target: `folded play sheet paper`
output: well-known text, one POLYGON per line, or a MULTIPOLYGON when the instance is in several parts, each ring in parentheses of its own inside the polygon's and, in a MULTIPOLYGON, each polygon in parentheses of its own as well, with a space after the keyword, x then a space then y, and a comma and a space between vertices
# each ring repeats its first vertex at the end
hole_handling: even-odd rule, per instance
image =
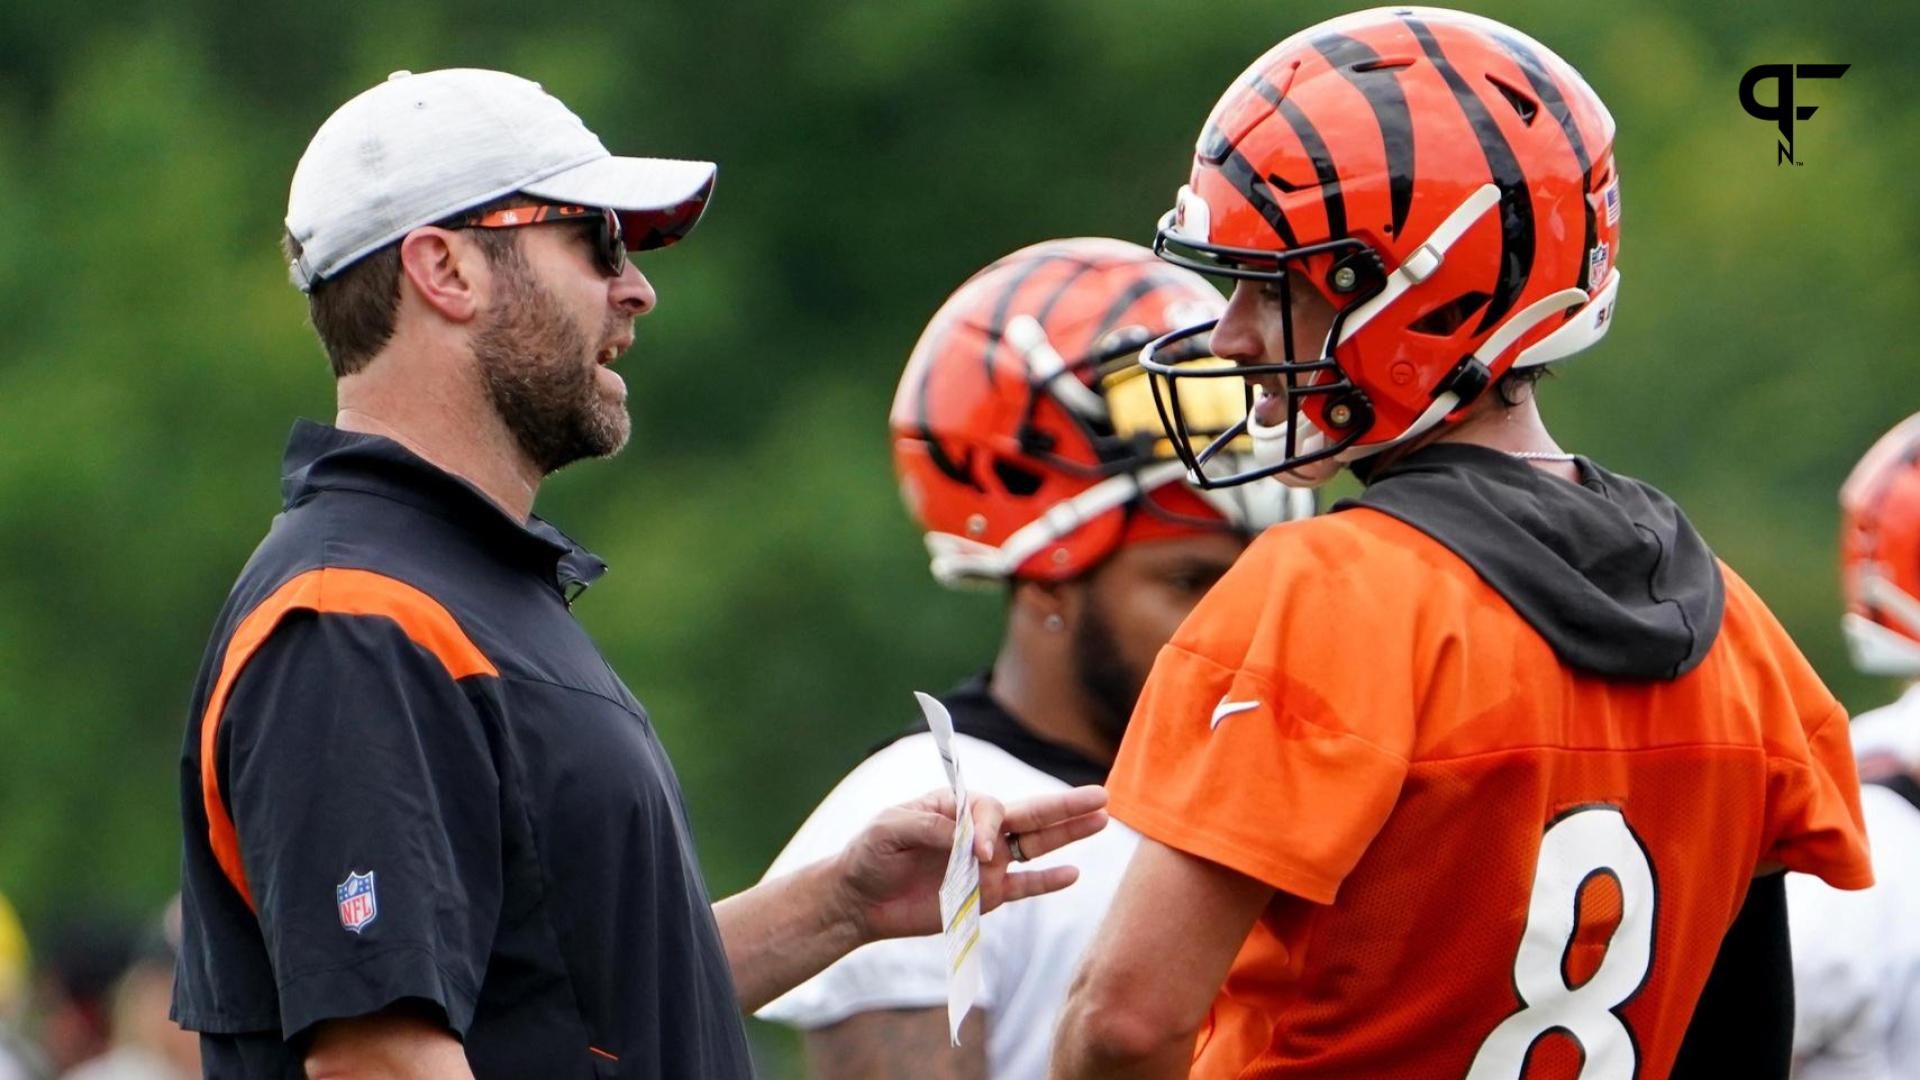
POLYGON ((979 865, 974 853, 974 833, 968 797, 953 744, 953 726, 950 714, 936 698, 916 691, 916 697, 932 731, 953 793, 956 807, 956 824, 948 863, 939 894, 948 963, 948 1013, 951 1043, 958 1047, 960 1025, 978 995, 981 986, 979 865))

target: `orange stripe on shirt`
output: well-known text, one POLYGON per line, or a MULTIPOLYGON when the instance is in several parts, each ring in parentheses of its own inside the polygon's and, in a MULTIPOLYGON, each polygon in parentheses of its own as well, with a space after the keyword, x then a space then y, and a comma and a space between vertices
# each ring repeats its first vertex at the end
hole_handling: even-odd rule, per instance
POLYGON ((372 571, 341 568, 321 568, 305 572, 284 583, 243 618, 230 637, 224 659, 202 719, 200 738, 200 772, 211 846, 218 864, 249 906, 257 911, 242 863, 236 829, 222 797, 217 767, 217 735, 225 704, 241 671, 287 614, 302 609, 324 614, 376 616, 393 619, 414 643, 434 655, 454 679, 499 673, 493 664, 465 634, 445 606, 413 586, 372 571))

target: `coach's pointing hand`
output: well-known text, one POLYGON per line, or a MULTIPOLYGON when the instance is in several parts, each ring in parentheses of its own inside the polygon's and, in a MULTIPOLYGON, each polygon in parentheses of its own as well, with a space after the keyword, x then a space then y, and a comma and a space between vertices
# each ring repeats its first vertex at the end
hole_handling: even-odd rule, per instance
MULTIPOLYGON (((954 799, 949 791, 937 791, 879 814, 836 860, 843 905, 862 942, 937 933, 942 929, 938 896, 952 842, 955 823, 954 799)), ((971 802, 983 913, 1005 902, 1046 894, 1067 887, 1078 878, 1078 869, 1068 865, 1016 872, 1005 834, 1017 834, 1019 854, 1030 860, 1100 831, 1107 823, 1105 789, 1089 785, 1004 806, 991 796, 974 795, 971 802)))
MULTIPOLYGON (((934 934, 942 930, 938 895, 953 837, 955 813, 952 794, 943 790, 881 812, 840 854, 722 900, 713 907, 742 1009, 752 1012, 864 943, 888 938, 934 934)), ((1079 877, 1075 866, 1057 866, 1014 872, 1006 834, 1016 834, 1023 862, 1100 831, 1108 822, 1104 787, 1087 786, 1004 805, 991 797, 975 795, 971 801, 983 912, 1008 902, 1064 889, 1079 877)))

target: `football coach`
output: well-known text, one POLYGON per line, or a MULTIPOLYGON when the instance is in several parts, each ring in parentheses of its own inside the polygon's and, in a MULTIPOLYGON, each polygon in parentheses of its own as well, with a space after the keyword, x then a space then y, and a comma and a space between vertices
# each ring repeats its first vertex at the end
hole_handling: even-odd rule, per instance
MULTIPOLYGON (((296 423, 283 459, 283 510, 240 574, 219 616, 195 687, 181 762, 185 931, 173 1016, 201 1036, 208 1077, 747 1077, 753 1073, 739 1010, 758 1007, 865 941, 939 931, 937 892, 955 825, 952 798, 935 795, 883 812, 838 855, 713 905, 700 874, 681 791, 648 717, 569 611, 605 564, 531 512, 542 478, 573 461, 616 453, 630 434, 623 381, 611 369, 657 296, 627 253, 669 246, 693 229, 709 201, 716 167, 700 162, 613 156, 566 107, 534 83, 496 71, 399 73, 346 103, 316 132, 291 181, 285 252, 338 381, 335 424, 296 423)), ((1084 787, 1007 808, 985 797, 972 804, 985 906, 1055 890, 1074 880, 1071 867, 1010 874, 1009 848, 1032 858, 1104 825, 1104 792, 1084 787)))

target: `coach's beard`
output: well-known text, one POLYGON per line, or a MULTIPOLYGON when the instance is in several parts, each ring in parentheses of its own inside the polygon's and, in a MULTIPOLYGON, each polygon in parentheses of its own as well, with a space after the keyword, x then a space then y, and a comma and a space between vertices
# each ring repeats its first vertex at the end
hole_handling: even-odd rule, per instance
MULTIPOLYGON (((472 349, 493 407, 528 459, 546 475, 583 458, 611 456, 624 446, 632 431, 624 397, 603 389, 598 373, 597 351, 576 324, 566 318, 558 301, 522 266, 503 261, 498 268, 506 284, 505 301, 476 333, 472 349)), ((611 316, 603 336, 611 340, 619 329, 620 316, 611 316)))

